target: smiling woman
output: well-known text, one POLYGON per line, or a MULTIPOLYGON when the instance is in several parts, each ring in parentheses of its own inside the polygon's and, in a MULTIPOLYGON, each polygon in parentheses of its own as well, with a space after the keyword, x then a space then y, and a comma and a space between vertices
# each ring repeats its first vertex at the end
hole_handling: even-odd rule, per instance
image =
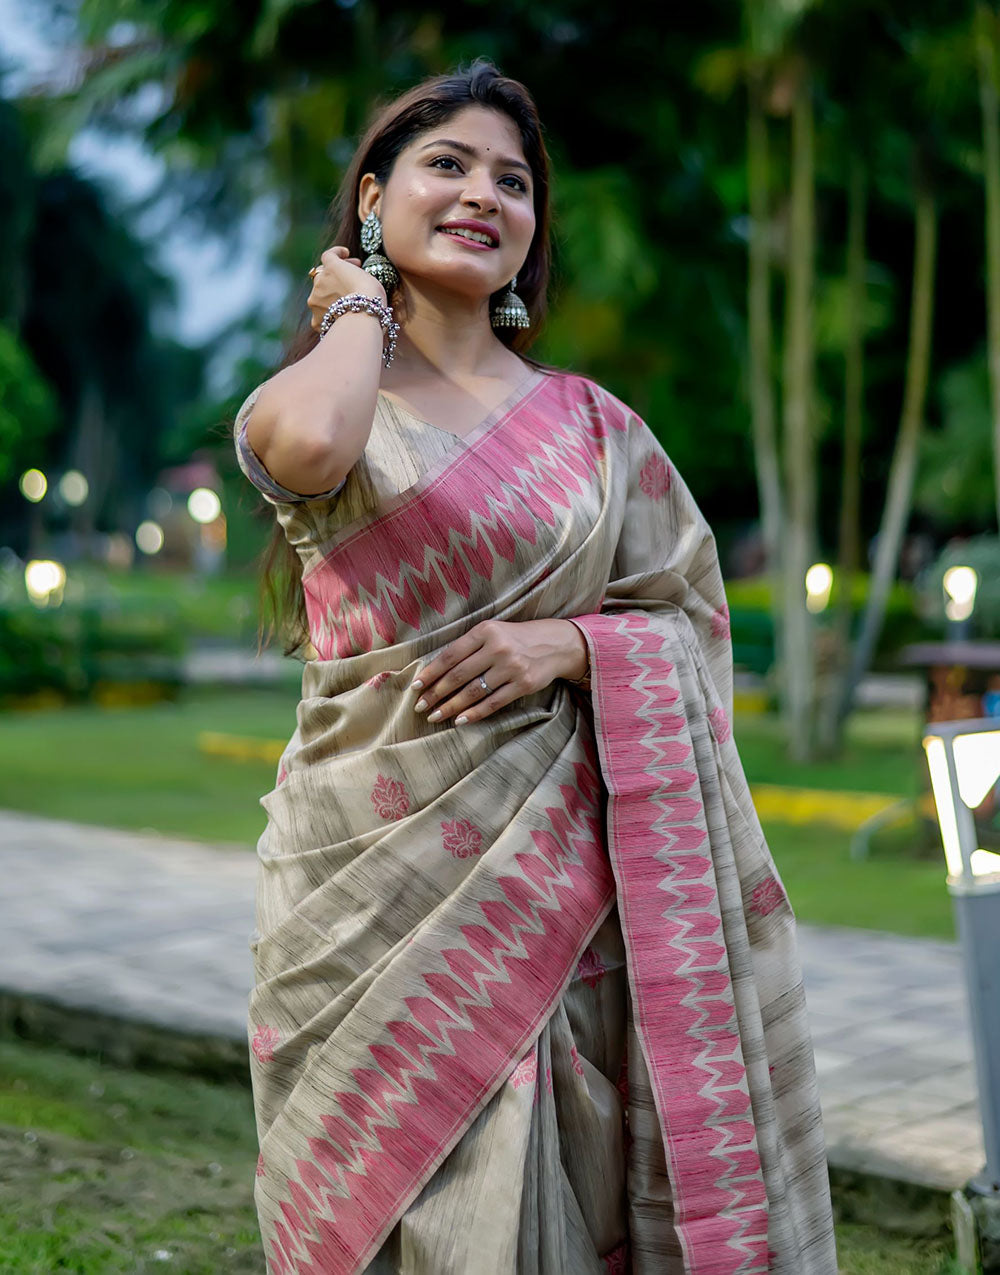
POLYGON ((270 1275, 597 1275, 608 1270, 646 1275, 837 1275, 819 1099, 791 908, 757 820, 731 733, 732 663, 726 603, 712 533, 652 431, 629 407, 585 376, 544 366, 524 354, 543 317, 548 271, 548 162, 534 105, 525 87, 480 64, 418 85, 381 110, 362 139, 337 201, 334 240, 313 271, 309 326, 278 373, 248 396, 234 424, 240 466, 269 503, 296 563, 297 643, 310 642, 296 729, 282 753, 261 839, 249 1036, 260 1149, 255 1194, 270 1275))

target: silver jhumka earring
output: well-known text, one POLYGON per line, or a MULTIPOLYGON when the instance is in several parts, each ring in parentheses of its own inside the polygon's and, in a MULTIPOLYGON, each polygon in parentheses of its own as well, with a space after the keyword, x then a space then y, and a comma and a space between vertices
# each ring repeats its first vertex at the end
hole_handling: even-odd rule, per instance
POLYGON ((368 255, 362 264, 362 268, 369 273, 382 284, 388 298, 399 284, 399 274, 388 258, 378 252, 382 242, 382 224, 373 209, 362 224, 361 233, 361 246, 368 255))
POLYGON ((516 274, 510 283, 508 292, 502 297, 498 306, 491 316, 491 323, 494 328, 507 326, 521 328, 526 328, 530 326, 530 316, 524 303, 514 291, 517 280, 516 274))

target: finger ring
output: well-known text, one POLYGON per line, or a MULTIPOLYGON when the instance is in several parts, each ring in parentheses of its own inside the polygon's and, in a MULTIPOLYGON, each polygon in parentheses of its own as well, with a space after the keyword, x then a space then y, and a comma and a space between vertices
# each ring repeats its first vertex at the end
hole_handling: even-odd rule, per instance
POLYGON ((483 691, 488 694, 490 692, 490 688, 487 683, 484 676, 481 674, 478 679, 480 685, 483 691))

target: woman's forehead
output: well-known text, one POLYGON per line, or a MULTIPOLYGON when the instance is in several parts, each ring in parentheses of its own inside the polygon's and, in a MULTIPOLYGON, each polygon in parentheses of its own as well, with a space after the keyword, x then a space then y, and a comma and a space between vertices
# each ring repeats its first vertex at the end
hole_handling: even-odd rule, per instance
POLYGON ((413 138, 406 148, 408 152, 416 154, 438 141, 460 141, 480 152, 497 152, 526 161, 522 145, 520 132, 515 122, 502 112, 475 103, 462 108, 440 123, 423 130, 413 138))

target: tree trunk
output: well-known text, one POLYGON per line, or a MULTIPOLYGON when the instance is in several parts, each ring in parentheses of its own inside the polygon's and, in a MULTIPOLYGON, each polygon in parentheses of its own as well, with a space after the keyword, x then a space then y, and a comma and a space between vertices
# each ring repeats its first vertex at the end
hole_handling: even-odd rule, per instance
POLYGON ((749 385, 753 442, 761 522, 767 572, 776 579, 780 560, 782 500, 771 361, 772 355, 770 257, 769 236, 769 146, 767 124, 762 98, 762 87, 755 76, 749 87, 747 149, 748 161, 748 191, 750 218, 748 264, 748 317, 749 385))
POLYGON ((908 519, 924 417, 929 367, 933 308, 937 218, 934 196, 929 186, 922 183, 917 192, 915 212, 915 239, 910 328, 905 390, 898 435, 891 462, 887 494, 877 542, 876 556, 862 624, 842 694, 839 717, 842 722, 850 710, 858 684, 869 667, 883 624, 889 593, 895 577, 901 543, 908 519))
POLYGON ((987 270, 986 302, 987 306, 987 338, 997 519, 1000 528, 1000 114, 997 89, 997 43, 998 17, 991 4, 980 4, 976 34, 982 126, 985 197, 985 231, 987 270))
POLYGON ((853 151, 849 160, 846 272, 847 290, 844 377, 844 427, 837 569, 835 580, 835 613, 833 627, 833 646, 836 668, 831 677, 831 687, 823 702, 820 723, 820 744, 825 752, 837 752, 842 744, 842 720, 839 711, 843 682, 850 656, 852 583, 860 564, 860 488, 861 442, 864 406, 864 335, 865 331, 867 178, 865 162, 857 151, 853 151))
POLYGON ((787 517, 782 555, 782 590, 784 621, 784 704, 790 753, 794 760, 805 760, 812 754, 814 731, 814 625, 805 605, 805 574, 813 559, 815 540, 816 493, 815 439, 813 424, 814 343, 813 322, 814 260, 814 125, 810 80, 806 73, 797 90, 791 121, 791 177, 784 363, 784 434, 787 517))

